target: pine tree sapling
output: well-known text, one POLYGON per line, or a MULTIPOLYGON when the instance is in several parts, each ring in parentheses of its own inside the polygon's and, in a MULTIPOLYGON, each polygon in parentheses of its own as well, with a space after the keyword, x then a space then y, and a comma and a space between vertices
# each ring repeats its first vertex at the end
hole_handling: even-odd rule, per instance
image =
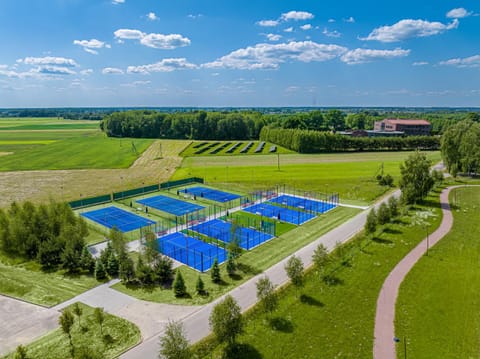
POLYGON ((27 354, 27 350, 24 346, 20 345, 16 348, 16 350, 13 359, 27 359, 29 358, 27 354))
POLYGON ((226 268, 227 272, 230 277, 234 275, 237 268, 237 267, 234 256, 232 253, 229 253, 227 261, 226 268))
POLYGON ((205 293, 205 286, 203 281, 200 275, 199 274, 196 284, 196 292, 200 295, 204 295, 205 293))
POLYGON ((212 282, 217 283, 217 284, 221 282, 220 269, 219 267, 217 258, 215 258, 211 270, 211 276, 212 282))
POLYGON ((192 355, 182 322, 169 322, 166 327, 164 335, 160 339, 160 348, 159 357, 166 359, 191 359, 192 355))
POLYGON ((187 293, 185 283, 182 275, 180 270, 177 270, 175 279, 173 283, 173 287, 174 293, 177 298, 184 297, 187 293))
POLYGON ((118 276, 119 268, 119 263, 116 255, 112 250, 109 255, 107 260, 106 271, 111 278, 117 277, 118 276))
POLYGON ((101 260, 97 258, 95 266, 95 270, 94 275, 95 273, 95 277, 98 281, 102 281, 106 279, 107 278, 107 274, 105 270, 104 266, 101 260))

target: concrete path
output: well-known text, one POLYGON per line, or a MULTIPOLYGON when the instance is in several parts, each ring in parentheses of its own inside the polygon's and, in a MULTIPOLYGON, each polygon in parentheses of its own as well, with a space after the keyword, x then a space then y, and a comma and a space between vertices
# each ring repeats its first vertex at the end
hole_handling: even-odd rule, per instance
MULTIPOLYGON (((368 211, 363 211, 358 215, 327 233, 305 247, 304 247, 293 254, 301 258, 306 268, 312 264, 312 253, 321 242, 327 247, 329 251, 333 250, 338 243, 344 243, 350 239, 356 234, 363 229, 368 211)), ((256 304, 257 300, 256 295, 256 283, 258 279, 266 275, 276 285, 282 285, 288 281, 288 277, 284 269, 284 267, 289 258, 289 256, 264 272, 252 278, 227 294, 234 297, 244 311, 256 304)), ((209 319, 210 314, 213 308, 219 301, 223 300, 225 295, 213 302, 206 305, 193 312, 182 320, 186 331, 187 337, 191 343, 197 342, 210 334, 209 319)), ((121 356, 121 358, 135 359, 140 358, 144 359, 157 358, 159 349, 159 338, 164 334, 162 332, 143 342, 139 345, 121 356)), ((385 197, 376 204, 376 206, 385 201, 391 196, 399 196, 400 192, 398 190, 393 193, 385 197)))
POLYGON ((0 296, 0 356, 8 353, 14 350, 17 346, 21 344, 25 345, 46 334, 52 330, 58 327, 58 318, 60 313, 54 310, 28 303, 8 297, 0 296))
POLYGON ((397 265, 388 276, 383 285, 377 301, 377 305, 374 334, 374 344, 373 353, 375 359, 396 359, 396 351, 394 339, 395 335, 395 330, 394 326, 396 301, 401 283, 409 272, 420 258, 424 255, 427 250, 427 245, 433 246, 449 232, 453 224, 453 217, 450 208, 448 198, 450 191, 460 186, 453 186, 443 190, 440 196, 440 201, 443 214, 443 218, 439 228, 427 238, 421 242, 400 262, 397 265))

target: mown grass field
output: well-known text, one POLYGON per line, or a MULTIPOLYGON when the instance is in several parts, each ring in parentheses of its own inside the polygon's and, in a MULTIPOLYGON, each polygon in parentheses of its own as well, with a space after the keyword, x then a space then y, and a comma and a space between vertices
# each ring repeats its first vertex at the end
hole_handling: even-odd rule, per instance
MULTIPOLYGON (((73 345, 78 354, 83 349, 87 348, 91 356, 81 356, 90 358, 101 359, 114 358, 118 357, 121 353, 135 345, 140 341, 140 331, 136 325, 124 319, 105 313, 105 320, 101 329, 95 321, 93 313, 94 309, 79 302, 83 312, 81 318, 75 317, 75 322, 72 328, 72 339, 73 345)), ((26 346, 28 358, 38 358, 61 359, 70 358, 70 348, 69 339, 60 328, 53 331, 36 341, 26 346)), ((16 358, 14 354, 6 355, 5 359, 11 359, 16 358)))
POLYGON ((274 144, 267 142, 265 144, 261 151, 257 152, 256 151, 260 141, 194 141, 180 154, 184 157, 201 156, 224 156, 247 155, 257 155, 268 154, 272 155, 279 154, 295 153, 295 152, 274 144), (243 153, 240 152, 251 142, 252 144, 248 150, 243 153), (275 152, 269 152, 272 146, 276 147, 275 152), (235 144, 235 149, 230 150, 235 144))
POLYGON ((201 274, 194 270, 185 266, 180 269, 184 278, 189 296, 181 299, 175 298, 172 290, 168 288, 163 289, 158 287, 151 288, 147 287, 127 286, 121 283, 114 285, 112 288, 140 299, 156 302, 191 305, 198 305, 208 303, 222 295, 296 251, 355 215, 360 210, 341 207, 320 216, 316 219, 292 230, 270 241, 265 243, 249 252, 245 252, 239 259, 240 269, 237 275, 231 278, 227 275, 225 264, 220 266, 223 283, 219 285, 212 283, 209 272, 201 274), (200 296, 195 293, 195 283, 200 275, 205 284, 205 289, 209 292, 209 296, 200 296))
MULTIPOLYGON (((389 189, 384 186, 380 186, 375 178, 380 173, 383 165, 383 173, 392 175, 397 183, 400 173, 399 166, 408 156, 412 152, 379 152, 377 153, 327 154, 309 155, 287 154, 280 156, 280 170, 278 169, 277 156, 238 156, 233 158, 227 157, 192 157, 184 159, 181 166, 171 179, 178 179, 193 176, 203 177, 209 183, 216 186, 227 188, 233 183, 247 193, 256 188, 262 188, 285 184, 300 190, 323 192, 339 192, 341 201, 347 201, 358 204, 369 204, 389 189)), ((440 160, 440 152, 427 152, 428 157, 434 164, 440 160)))
POLYGON ((402 283, 397 301, 395 326, 397 335, 402 341, 397 348, 397 358, 405 358, 403 341, 406 337, 408 358, 480 358, 480 318, 478 311, 480 304, 480 273, 479 269, 480 257, 480 243, 478 233, 480 218, 480 187, 458 188, 451 194, 450 201, 453 205, 457 200, 458 208, 453 207, 454 225, 451 231, 417 263, 402 283))
MULTIPOLYGON (((280 290, 279 308, 268 318, 256 307, 247 314, 245 332, 238 338, 240 351, 237 357, 242 358, 245 354, 252 358, 326 358, 372 358, 374 321, 377 297, 381 287, 387 275, 401 259, 423 239, 424 232, 421 226, 412 224, 426 213, 432 230, 439 226, 441 219, 441 212, 438 205, 439 191, 435 191, 427 200, 427 205, 413 208, 393 222, 378 230, 372 239, 359 235, 331 256, 332 261, 324 272, 331 279, 326 283, 315 269, 309 270, 306 275, 305 286, 297 292, 294 287, 288 285, 280 290)), ((211 336, 196 345, 196 352, 203 358, 222 358, 223 350, 211 336)))
POLYGON ((46 306, 52 306, 58 304, 100 284, 92 277, 84 275, 76 276, 67 275, 62 271, 46 273, 41 271, 40 266, 37 262, 9 258, 0 252, 0 293, 27 301, 33 303, 46 306))

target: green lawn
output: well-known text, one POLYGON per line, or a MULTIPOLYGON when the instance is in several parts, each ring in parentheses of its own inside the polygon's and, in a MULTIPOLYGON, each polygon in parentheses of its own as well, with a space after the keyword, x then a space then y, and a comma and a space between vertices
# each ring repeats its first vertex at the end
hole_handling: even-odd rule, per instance
MULTIPOLYGON (((380 172, 382 164, 384 173, 391 174, 397 182, 400 174, 399 167, 411 152, 392 152, 384 153, 365 153, 314 155, 280 155, 280 170, 278 170, 276 157, 268 156, 240 156, 232 158, 226 157, 207 158, 203 157, 186 158, 172 179, 177 179, 194 176, 203 177, 207 182, 220 187, 228 188, 233 184, 241 190, 248 192, 255 188, 270 187, 285 184, 300 190, 323 192, 339 192, 341 201, 359 204, 370 203, 387 191, 387 187, 378 185, 375 176, 380 172)), ((440 152, 427 152, 428 156, 434 163, 440 160, 440 152)))
MULTIPOLYGON (((83 304, 79 303, 83 311, 80 321, 75 316, 75 322, 72 329, 72 340, 75 350, 79 351, 83 348, 88 348, 91 355, 87 358, 96 358, 100 359, 117 358, 121 353, 135 345, 139 342, 141 338, 140 331, 137 326, 126 320, 106 313, 106 317, 101 330, 99 325, 95 321, 93 314, 93 308, 83 304)), ((26 346, 28 358, 38 358, 61 359, 70 358, 70 346, 68 338, 60 328, 53 331, 36 341, 26 346)), ((4 359, 13 359, 15 355, 11 354, 4 359)))
POLYGON ((93 277, 83 275, 79 276, 71 276, 67 275, 62 271, 50 273, 42 272, 38 263, 32 261, 28 262, 20 260, 11 260, 0 253, 0 293, 34 303, 46 306, 52 306, 58 304, 67 300, 94 287, 99 284, 93 277))
MULTIPOLYGON (((428 217, 432 230, 438 226, 441 220, 441 212, 438 206, 438 191, 428 199, 429 207, 419 206, 411 210, 394 223, 386 225, 383 231, 379 230, 373 240, 360 236, 342 247, 326 271, 330 279, 328 284, 321 279, 315 270, 310 270, 306 276, 305 286, 297 294, 293 286, 287 286, 280 291, 279 309, 268 319, 255 308, 247 314, 245 333, 239 337, 243 354, 247 353, 253 358, 372 358, 374 320, 378 293, 387 275, 401 259, 423 239, 424 231, 417 225, 412 225, 417 217, 423 217, 425 210, 432 215, 428 217)), ((196 345, 197 353, 203 358, 221 358, 222 348, 210 337, 196 345)))
POLYGON ((205 156, 209 157, 216 156, 224 156, 249 155, 254 155, 258 156, 264 154, 274 155, 278 153, 280 154, 293 153, 295 152, 268 142, 266 142, 261 152, 256 153, 255 151, 260 142, 261 141, 193 141, 180 155, 184 157, 201 156, 205 156), (246 153, 239 152, 250 142, 253 143, 246 153), (226 153, 230 148, 237 143, 241 143, 230 153, 226 153), (269 152, 271 146, 276 146, 277 148, 276 152, 272 153, 269 152))
MULTIPOLYGON (((480 358, 479 338, 480 334, 480 317, 477 312, 480 305, 480 273, 479 269, 480 257, 480 243, 478 234, 480 193, 480 187, 458 188, 455 193, 451 193, 450 201, 455 204, 455 197, 460 207, 454 211, 454 227, 438 244, 429 251, 429 256, 424 256, 414 267, 401 286, 396 308, 396 336, 407 339, 407 353, 409 358, 480 358)), ((397 357, 404 358, 403 342, 398 348, 397 357)))
MULTIPOLYGON (((80 134, 71 138, 63 139, 47 145, 31 146, 26 146, 20 147, 10 155, 0 157, 0 170, 6 171, 27 170, 47 170, 70 169, 109 168, 128 168, 138 157, 152 142, 152 140, 146 139, 126 139, 108 138, 98 132, 94 132, 89 134, 80 134), (134 143, 137 150, 136 154, 132 148, 132 143, 134 143)), ((37 138, 37 133, 31 132, 32 139, 37 138)), ((0 139, 5 135, 6 131, 0 131, 0 139)), ((16 139, 16 133, 13 133, 12 140, 16 139)), ((0 146, 0 150, 4 150, 0 146)))
POLYGON ((209 292, 210 296, 200 296, 195 294, 195 286, 199 273, 185 266, 180 269, 184 278, 190 297, 182 299, 175 298, 172 289, 162 289, 158 287, 150 288, 144 288, 133 286, 128 287, 120 283, 113 286, 113 288, 140 299, 156 302, 179 304, 193 304, 197 305, 208 303, 222 295, 291 254, 347 220, 357 214, 359 210, 348 208, 338 208, 325 214, 270 241, 265 243, 249 252, 244 253, 239 260, 241 271, 233 278, 229 278, 226 272, 225 264, 221 266, 221 271, 224 282, 220 285, 214 284, 210 278, 210 272, 201 275, 205 285, 205 289, 209 292))

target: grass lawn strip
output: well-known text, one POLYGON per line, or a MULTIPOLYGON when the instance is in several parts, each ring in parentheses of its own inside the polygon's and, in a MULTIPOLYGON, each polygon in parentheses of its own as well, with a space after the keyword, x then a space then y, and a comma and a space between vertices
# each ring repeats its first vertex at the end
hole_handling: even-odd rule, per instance
POLYGON ((480 319, 478 312, 480 301, 478 294, 480 290, 480 273, 478 267, 480 256, 480 243, 478 239, 478 224, 480 220, 480 187, 466 187, 452 190, 450 197, 454 219, 452 230, 419 261, 408 274, 401 286, 396 306, 396 317, 395 324, 396 334, 403 342, 397 348, 397 358, 404 358, 404 350, 403 339, 407 338, 407 357, 418 358, 480 358, 480 347, 477 342, 480 335, 480 319))
MULTIPOLYGON (((88 347, 90 351, 96 355, 95 358, 115 358, 129 348, 137 344, 141 338, 140 331, 136 325, 124 319, 105 313, 105 319, 102 329, 95 321, 93 314, 93 308, 81 303, 79 303, 83 311, 80 321, 75 316, 75 322, 72 328, 72 338, 73 344, 76 349, 84 348, 88 347)), ((69 339, 60 328, 53 331, 36 341, 26 346, 28 358, 34 358, 63 359, 69 357, 70 349, 69 339)), ((15 355, 11 354, 4 359, 13 359, 15 355)))
MULTIPOLYGON (((243 351, 265 358, 369 358, 372 354, 375 309, 378 293, 386 277, 393 267, 413 248, 424 238, 424 232, 421 226, 410 224, 426 211, 432 215, 428 217, 431 230, 435 229, 441 221, 441 212, 438 207, 439 191, 435 191, 427 200, 428 206, 417 206, 393 223, 386 225, 382 232, 378 231, 373 240, 360 235, 336 251, 333 261, 326 270, 329 281, 323 281, 315 270, 308 270, 304 288, 297 292, 290 284, 280 290, 280 307, 268 318, 254 307, 247 315, 247 322, 245 332, 239 339, 243 351)), ((221 358, 222 350, 210 336, 196 346, 198 355, 209 359, 211 350, 214 358, 221 358)))
POLYGON ((238 261, 240 265, 240 269, 237 275, 231 278, 227 274, 225 265, 221 265, 221 275, 224 282, 220 285, 216 285, 211 281, 210 272, 200 274, 194 270, 185 266, 180 268, 186 284, 189 297, 180 299, 176 298, 170 288, 164 289, 158 287, 148 288, 143 288, 136 286, 126 286, 120 283, 111 287, 139 299, 156 302, 191 305, 200 305, 210 302, 243 283, 255 275, 263 271, 287 256, 315 240, 321 235, 331 230, 360 212, 359 210, 350 208, 338 208, 307 223, 265 243, 251 251, 243 254, 238 261), (200 275, 205 284, 205 289, 209 292, 209 296, 202 296, 195 294, 195 283, 200 275))

